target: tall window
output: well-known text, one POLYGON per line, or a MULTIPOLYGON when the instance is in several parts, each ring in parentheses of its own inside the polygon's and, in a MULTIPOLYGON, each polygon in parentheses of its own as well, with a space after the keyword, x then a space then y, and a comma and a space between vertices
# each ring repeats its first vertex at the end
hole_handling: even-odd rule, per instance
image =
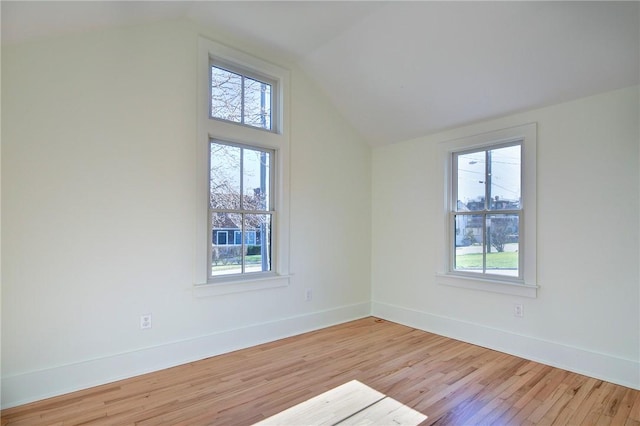
POLYGON ((289 285, 289 156, 290 149, 288 100, 290 91, 290 76, 287 70, 267 61, 199 36, 198 43, 198 122, 196 183, 198 198, 194 279, 194 294, 202 297, 280 287, 289 285))
POLYGON ((452 261, 453 271, 477 274, 487 274, 522 278, 522 266, 520 261, 522 253, 519 231, 522 216, 521 199, 521 175, 522 141, 487 148, 453 153, 453 197, 456 201, 451 212, 451 224, 454 237, 452 261))
POLYGON ((273 162, 274 152, 270 150, 234 144, 216 140, 210 140, 210 181, 209 214, 212 237, 210 255, 211 262, 210 277, 267 272, 272 271, 271 233, 275 215, 273 200, 273 162))

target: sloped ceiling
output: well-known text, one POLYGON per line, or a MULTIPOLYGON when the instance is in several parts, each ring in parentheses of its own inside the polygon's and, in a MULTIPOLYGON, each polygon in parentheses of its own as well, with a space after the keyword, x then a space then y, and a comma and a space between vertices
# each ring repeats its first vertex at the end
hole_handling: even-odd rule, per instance
POLYGON ((15 43, 34 38, 148 21, 184 17, 234 33, 238 37, 274 50, 296 62, 322 87, 336 107, 372 146, 393 143, 481 120, 570 100, 640 83, 640 2, 376 2, 358 1, 336 2, 311 1, 289 2, 12 2, 2 1, 2 43, 15 43))

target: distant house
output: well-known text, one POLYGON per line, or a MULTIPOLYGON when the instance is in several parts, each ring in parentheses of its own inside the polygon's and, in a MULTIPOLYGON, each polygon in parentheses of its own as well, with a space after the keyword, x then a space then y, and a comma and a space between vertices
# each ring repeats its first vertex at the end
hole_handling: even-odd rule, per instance
MULTIPOLYGON (((212 244, 215 246, 241 246, 243 242, 242 239, 242 228, 241 223, 237 223, 231 218, 229 214, 219 213, 214 218, 214 222, 212 232, 212 244)), ((245 227, 244 245, 248 246, 260 246, 262 239, 262 225, 258 224, 255 226, 251 226, 245 227)))
MULTIPOLYGON (((254 227, 246 227, 244 233, 244 248, 243 250, 242 231, 240 224, 235 223, 228 218, 220 224, 212 229, 212 262, 216 265, 220 263, 225 264, 229 262, 234 263, 240 263, 242 258, 242 253, 249 255, 256 255, 263 254, 262 243, 263 230, 261 228, 265 225, 254 227)), ((264 232, 269 232, 265 228, 264 232)), ((269 250, 268 246, 265 250, 269 250)))
MULTIPOLYGON (((212 244, 215 246, 230 246, 234 245, 238 246, 242 245, 242 230, 238 227, 234 227, 232 228, 215 228, 212 232, 212 244)), ((249 229, 245 231, 245 239, 244 244, 248 246, 261 246, 261 231, 258 227, 254 229, 249 229)))
MULTIPOLYGON (((223 208, 232 205, 237 205, 240 203, 238 193, 212 193, 211 197, 212 204, 220 209, 212 218, 212 242, 213 246, 241 246, 243 243, 242 232, 242 213, 225 212, 223 208)), ((262 233, 266 231, 265 226, 269 227, 268 223, 263 223, 262 215, 258 214, 245 214, 244 235, 244 244, 247 246, 260 246, 262 239, 262 233)), ((259 211, 263 210, 266 204, 265 197, 261 195, 264 191, 259 188, 255 188, 252 195, 244 195, 242 198, 243 205, 250 210, 259 211)), ((227 182, 224 186, 230 186, 227 182)))
MULTIPOLYGON (((456 246, 466 246, 483 241, 483 226, 482 222, 483 218, 481 215, 458 215, 456 222, 456 246)), ((510 217, 498 216, 490 219, 494 226, 500 226, 502 232, 508 233, 510 242, 518 242, 519 226, 518 221, 510 217)), ((516 210, 520 208, 520 200, 515 200, 501 199, 497 197, 491 200, 490 210, 495 211, 499 215, 501 210, 516 210)), ((485 208, 485 197, 480 197, 476 200, 468 201, 466 204, 459 200, 457 209, 461 212, 483 211, 485 208)))

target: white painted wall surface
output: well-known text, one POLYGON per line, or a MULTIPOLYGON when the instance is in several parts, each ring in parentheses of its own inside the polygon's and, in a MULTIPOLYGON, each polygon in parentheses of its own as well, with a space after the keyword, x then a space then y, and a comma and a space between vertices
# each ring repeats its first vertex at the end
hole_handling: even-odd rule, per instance
POLYGON ((633 87, 490 121, 376 149, 373 153, 373 248, 372 266, 373 314, 435 332, 638 388, 640 383, 639 250, 639 88, 633 87), (523 124, 538 122, 537 191, 537 256, 538 298, 532 299, 438 285, 435 279, 437 252, 438 228, 442 223, 442 177, 438 175, 438 142, 523 124), (524 304, 524 318, 515 318, 513 312, 514 303, 524 304))
MULTIPOLYGON (((370 148, 354 133, 298 68, 280 64, 291 69, 291 271, 294 275, 288 287, 197 299, 192 293, 195 244, 196 75, 197 34, 213 36, 251 52, 251 47, 181 21, 94 32, 9 46, 2 48, 2 406, 9 406, 153 370, 368 315, 370 311, 370 148), (153 313, 153 329, 139 330, 139 315, 153 313), (313 301, 303 301, 306 288, 313 289, 313 301)), ((275 60, 267 51, 253 51, 264 59, 275 60)))
POLYGON ((626 89, 457 129, 371 151, 330 105, 321 92, 298 67, 279 61, 291 71, 291 283, 288 287, 199 299, 192 292, 195 244, 196 42, 199 33, 274 62, 278 58, 237 40, 180 21, 96 32, 2 47, 2 403, 5 407, 209 356, 373 313, 389 319, 640 388, 639 247, 639 172, 638 87, 626 89), (534 121, 538 122, 538 299, 529 299, 436 285, 436 235, 441 196, 437 142, 534 121), (153 329, 139 330, 139 314, 153 312, 153 329), (513 303, 524 303, 525 318, 513 318, 513 303), (305 289, 313 289, 313 301, 304 302, 305 289))

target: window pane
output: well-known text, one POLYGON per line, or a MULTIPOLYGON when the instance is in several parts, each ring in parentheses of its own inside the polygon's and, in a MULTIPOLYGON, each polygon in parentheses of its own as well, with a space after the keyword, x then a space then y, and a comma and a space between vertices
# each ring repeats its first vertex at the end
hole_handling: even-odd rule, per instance
POLYGON ((485 155, 485 151, 477 152, 458 155, 456 156, 458 176, 457 177, 457 193, 458 209, 462 207, 461 211, 476 210, 485 210, 485 172, 486 166, 485 155))
POLYGON ((255 127, 259 127, 265 129, 271 129, 271 85, 260 81, 249 78, 245 78, 244 123, 255 127))
POLYGON ((234 245, 229 235, 235 235, 235 231, 240 231, 242 222, 241 215, 230 213, 219 213, 217 212, 212 214, 211 218, 212 224, 212 253, 211 264, 212 276, 242 273, 242 265, 241 246, 234 245))
POLYGON ((243 186, 244 190, 243 205, 243 210, 257 210, 262 211, 269 210, 269 192, 270 184, 269 180, 270 174, 270 153, 258 150, 244 149, 243 158, 243 186))
POLYGON ((455 260, 454 269, 460 271, 483 273, 483 215, 455 215, 455 260))
POLYGON ((246 231, 245 242, 245 244, 250 245, 256 245, 257 243, 257 234, 255 230, 248 230, 250 231, 246 231))
POLYGON ((271 215, 257 215, 247 214, 245 217, 245 223, 246 241, 254 244, 246 244, 245 250, 246 258, 245 272, 264 272, 271 271, 271 215))
POLYGON ((220 68, 213 66, 211 68, 211 117, 229 120, 235 122, 241 122, 242 116, 242 76, 220 68))
POLYGON ((490 177, 491 210, 520 209, 521 185, 521 147, 518 145, 488 151, 488 158, 490 158, 491 172, 490 177))
POLYGON ((241 169, 240 164, 241 152, 241 148, 215 143, 210 143, 210 207, 216 209, 240 209, 240 185, 241 169))
POLYGON ((519 216, 515 214, 507 215, 488 215, 486 221, 487 230, 486 259, 486 272, 492 274, 496 274, 512 276, 518 277, 519 259, 519 216))
POLYGON ((228 241, 227 238, 229 233, 225 230, 214 230, 214 236, 215 236, 214 240, 215 240, 217 245, 227 245, 228 241))

